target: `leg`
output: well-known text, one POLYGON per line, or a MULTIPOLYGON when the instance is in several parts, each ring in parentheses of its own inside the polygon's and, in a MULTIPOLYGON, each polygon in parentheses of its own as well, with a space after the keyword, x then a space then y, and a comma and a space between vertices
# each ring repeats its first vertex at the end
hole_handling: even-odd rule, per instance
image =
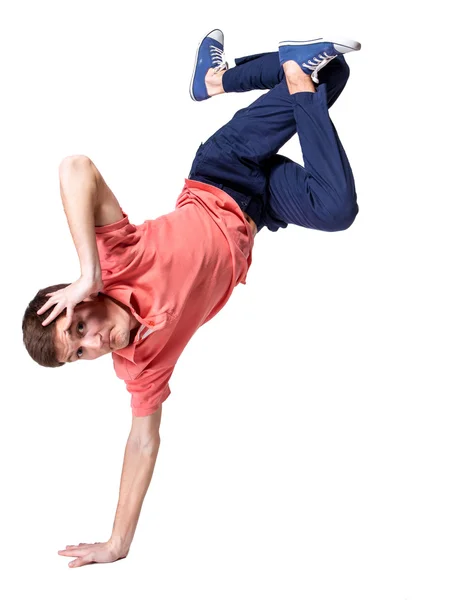
MULTIPOLYGON (((310 147, 303 151, 304 156, 312 157, 312 164, 307 163, 306 168, 316 169, 311 175, 298 165, 293 164, 303 170, 306 178, 303 182, 300 175, 296 183, 298 190, 293 189, 291 199, 295 201, 295 192, 302 203, 311 204, 307 181, 317 179, 320 167, 324 173, 324 161, 333 153, 335 141, 331 123, 327 113, 321 123, 306 117, 295 98, 298 94, 289 94, 288 87, 278 60, 277 52, 237 60, 237 67, 224 73, 226 90, 262 89, 258 85, 275 85, 272 90, 259 98, 248 107, 237 112, 231 121, 223 127, 199 148, 189 177, 220 187, 234 197, 239 204, 258 224, 258 230, 266 224, 272 231, 293 222, 308 227, 314 226, 307 216, 298 222, 298 213, 292 202, 285 212, 280 207, 285 203, 285 198, 279 190, 279 182, 283 181, 279 171, 273 174, 271 157, 299 130, 300 142, 306 146, 311 143, 311 135, 305 135, 307 128, 321 128, 324 132, 331 124, 328 140, 319 139, 319 143, 328 143, 331 147, 325 149, 324 158, 314 158, 310 147), (277 185, 270 186, 270 180, 277 185)), ((315 94, 307 93, 301 95, 316 96, 321 91, 325 102, 325 110, 335 102, 345 85, 350 71, 343 56, 339 56, 321 71, 320 81, 324 91, 320 90, 315 94)), ((329 180, 329 190, 333 184, 329 180)))
POLYGON ((334 126, 328 114, 327 85, 322 83, 316 94, 307 91, 311 79, 296 66, 296 79, 289 78, 290 71, 285 68, 289 92, 289 99, 293 106, 297 130, 303 155, 304 168, 283 156, 276 154, 268 159, 264 168, 268 176, 267 213, 270 229, 275 219, 309 228, 327 231, 337 231, 349 228, 358 213, 357 199, 353 175, 347 157, 334 126))
POLYGON ((256 89, 271 89, 281 82, 284 77, 284 73, 280 64, 278 52, 253 55, 235 59, 236 66, 224 72, 222 84, 225 92, 243 92, 256 89))
MULTIPOLYGON (((206 86, 210 96, 218 95, 222 93, 241 92, 259 89, 264 90, 273 88, 285 78, 284 71, 280 64, 278 51, 247 56, 235 59, 236 66, 232 68, 215 73, 213 69, 209 69, 206 80, 206 86)), ((349 68, 343 56, 338 59, 338 64, 329 65, 321 71, 320 82, 328 84, 328 103, 329 109, 343 90, 349 75, 349 68), (338 73, 339 69, 342 63, 344 72, 338 73)))
POLYGON ((283 79, 284 73, 280 64, 278 51, 271 53, 265 53, 247 56, 235 59, 236 66, 227 70, 222 70, 217 72, 212 68, 208 70, 205 80, 206 88, 209 97, 224 93, 235 92, 243 92, 258 89, 271 89, 283 79))

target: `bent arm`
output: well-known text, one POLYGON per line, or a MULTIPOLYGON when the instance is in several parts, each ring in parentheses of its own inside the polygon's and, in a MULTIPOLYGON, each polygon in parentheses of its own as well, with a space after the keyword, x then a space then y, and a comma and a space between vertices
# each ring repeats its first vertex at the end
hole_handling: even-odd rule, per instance
POLYGON ((60 191, 62 201, 69 227, 80 262, 81 274, 83 278, 97 281, 101 280, 101 270, 96 241, 95 230, 95 210, 97 198, 97 187, 96 178, 91 166, 91 161, 86 157, 77 156, 64 158, 59 167, 60 191))
POLYGON ((154 469, 160 445, 159 427, 161 418, 162 405, 155 413, 146 417, 134 417, 131 431, 126 446, 119 495, 119 500, 110 541, 124 554, 128 552, 135 532, 144 498, 148 489, 154 469))
POLYGON ((80 263, 82 278, 97 281, 101 281, 101 269, 96 242, 95 227, 110 224, 119 220, 124 216, 117 200, 93 162, 87 156, 76 155, 64 158, 59 167, 60 191, 64 209, 70 230, 80 263))
POLYGON ((71 326, 75 306, 87 298, 99 293, 104 288, 96 236, 95 226, 109 225, 122 219, 123 214, 118 202, 92 161, 87 156, 77 155, 65 158, 60 165, 60 190, 64 208, 73 240, 78 254, 81 268, 81 275, 78 280, 64 288, 48 294, 48 300, 37 312, 40 316, 52 307, 54 308, 42 322, 43 327, 48 325, 66 309, 65 331, 71 326))

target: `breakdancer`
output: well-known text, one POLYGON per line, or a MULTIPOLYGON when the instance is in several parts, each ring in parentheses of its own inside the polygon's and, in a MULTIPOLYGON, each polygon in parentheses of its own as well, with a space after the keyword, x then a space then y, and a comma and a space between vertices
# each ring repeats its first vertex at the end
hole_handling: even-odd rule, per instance
POLYGON ((291 225, 332 232, 348 229, 359 211, 352 171, 328 111, 343 90, 350 72, 343 54, 360 49, 360 43, 336 37, 281 42, 277 51, 238 58, 231 69, 225 59, 223 33, 216 29, 205 36, 198 46, 189 93, 195 101, 204 101, 222 93, 241 92, 254 89, 271 90, 242 110, 198 148, 189 175, 172 212, 139 225, 132 224, 94 163, 84 155, 67 156, 59 165, 60 190, 68 224, 80 260, 81 275, 76 282, 42 288, 29 304, 23 318, 23 341, 31 357, 42 366, 53 367, 112 354, 116 375, 124 381, 131 396, 132 425, 126 446, 118 504, 111 537, 103 543, 68 546, 58 554, 76 558, 68 566, 77 567, 94 562, 111 562, 127 556, 158 455, 162 404, 171 393, 169 382, 179 356, 197 329, 217 314, 226 303, 237 283, 246 283, 255 236, 264 226, 273 232, 291 225), (305 165, 301 166, 277 152, 297 132, 305 165))

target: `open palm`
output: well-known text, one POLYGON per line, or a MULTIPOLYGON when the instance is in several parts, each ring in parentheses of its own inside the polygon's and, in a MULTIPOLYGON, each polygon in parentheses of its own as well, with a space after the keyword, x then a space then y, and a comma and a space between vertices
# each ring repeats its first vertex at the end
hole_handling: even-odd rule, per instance
POLYGON ((83 543, 73 546, 66 546, 66 549, 58 551, 58 554, 62 556, 77 557, 76 559, 67 564, 70 567, 79 567, 87 564, 96 563, 104 563, 113 562, 121 558, 125 558, 127 556, 127 552, 123 552, 110 542, 106 542, 104 543, 99 543, 89 544, 83 543))
POLYGON ((52 322, 66 308, 66 322, 64 328, 65 330, 69 328, 71 324, 75 306, 87 298, 95 298, 103 287, 102 280, 91 280, 80 277, 78 280, 66 287, 47 294, 49 298, 45 304, 36 313, 41 315, 54 305, 55 307, 50 314, 42 323, 43 327, 52 322))

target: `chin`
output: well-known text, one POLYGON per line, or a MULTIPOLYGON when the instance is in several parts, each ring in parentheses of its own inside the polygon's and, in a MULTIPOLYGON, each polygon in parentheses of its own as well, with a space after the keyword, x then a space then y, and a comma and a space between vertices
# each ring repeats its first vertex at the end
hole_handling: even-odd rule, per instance
POLYGON ((124 348, 128 345, 129 341, 129 333, 125 331, 123 332, 119 331, 116 335, 111 345, 111 351, 123 349, 124 348))

